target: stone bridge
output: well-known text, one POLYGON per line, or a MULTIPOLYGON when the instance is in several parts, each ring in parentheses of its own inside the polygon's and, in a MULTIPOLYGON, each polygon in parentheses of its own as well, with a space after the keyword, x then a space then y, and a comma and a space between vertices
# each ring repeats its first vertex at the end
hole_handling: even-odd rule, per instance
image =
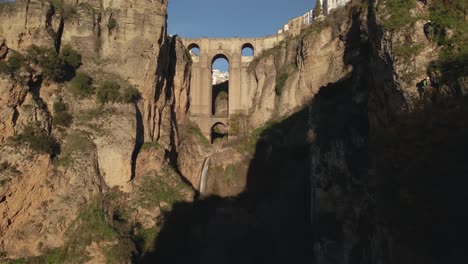
POLYGON ((229 129, 229 119, 233 114, 247 113, 252 104, 254 94, 251 90, 256 88, 256 84, 253 76, 248 73, 248 68, 252 60, 263 51, 271 48, 278 44, 285 37, 281 34, 272 36, 260 38, 181 38, 186 48, 191 51, 195 49, 199 50, 198 55, 191 52, 193 64, 192 65, 190 96, 190 118, 197 123, 204 135, 209 139, 213 140, 213 130, 215 125, 222 124, 229 129), (225 58, 229 63, 229 79, 227 91, 227 111, 221 115, 214 111, 215 100, 213 91, 215 87, 212 83, 212 68, 214 61, 219 58, 225 58), (254 56, 242 56, 242 50, 246 48, 252 49, 254 56))

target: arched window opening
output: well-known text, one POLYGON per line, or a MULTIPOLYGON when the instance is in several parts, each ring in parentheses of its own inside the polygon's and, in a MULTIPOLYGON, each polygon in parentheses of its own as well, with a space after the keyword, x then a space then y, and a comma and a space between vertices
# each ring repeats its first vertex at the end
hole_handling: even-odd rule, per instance
POLYGON ((211 143, 214 144, 220 142, 226 141, 228 138, 228 130, 226 125, 222 123, 217 123, 213 125, 211 129, 211 143))
POLYGON ((253 57, 254 55, 254 48, 252 44, 248 43, 247 43, 242 46, 242 56, 245 57, 253 57))
POLYGON ((188 46, 188 48, 189 52, 192 57, 198 57, 200 54, 200 49, 198 45, 194 43, 193 43, 188 46))
POLYGON ((228 117, 229 97, 229 62, 226 56, 221 54, 214 57, 212 61, 212 115, 219 117, 228 117))

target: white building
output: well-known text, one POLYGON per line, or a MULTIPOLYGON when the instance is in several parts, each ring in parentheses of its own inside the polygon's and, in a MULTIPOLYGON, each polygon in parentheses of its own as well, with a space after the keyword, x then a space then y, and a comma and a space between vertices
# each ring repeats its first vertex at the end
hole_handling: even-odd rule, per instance
POLYGON ((324 19, 332 10, 345 5, 352 0, 321 0, 323 13, 324 14, 314 18, 314 9, 309 10, 304 14, 302 16, 291 19, 287 24, 285 24, 283 28, 278 30, 278 34, 286 33, 291 30, 300 31, 302 28, 312 24, 315 19, 324 19))
POLYGON ((352 0, 323 0, 323 5, 324 15, 328 15, 330 11, 339 7, 346 5, 346 3, 350 2, 352 0))
POLYGON ((312 23, 314 19, 313 12, 314 10, 312 9, 307 12, 302 16, 303 20, 303 25, 307 25, 305 26, 312 24, 312 23))
POLYGON ((213 69, 212 73, 213 71, 212 85, 216 85, 224 82, 229 80, 229 73, 227 72, 223 72, 217 69, 213 69))

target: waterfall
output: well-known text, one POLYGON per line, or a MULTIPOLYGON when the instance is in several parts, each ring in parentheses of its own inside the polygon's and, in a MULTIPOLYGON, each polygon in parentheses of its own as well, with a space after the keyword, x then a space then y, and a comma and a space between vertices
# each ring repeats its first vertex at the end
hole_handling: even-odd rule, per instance
POLYGON ((201 173, 200 182, 200 194, 203 195, 205 194, 206 190, 207 181, 208 175, 207 176, 208 170, 210 165, 211 155, 207 157, 206 157, 204 161, 203 166, 201 173))

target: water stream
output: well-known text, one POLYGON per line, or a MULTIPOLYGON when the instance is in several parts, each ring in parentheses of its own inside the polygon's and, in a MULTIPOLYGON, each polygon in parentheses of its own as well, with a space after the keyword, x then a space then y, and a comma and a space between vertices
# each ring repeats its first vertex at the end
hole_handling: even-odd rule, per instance
POLYGON ((200 188, 200 195, 204 195, 206 192, 208 176, 208 171, 210 164, 211 159, 211 155, 207 157, 206 157, 204 161, 203 166, 201 173, 200 188))

